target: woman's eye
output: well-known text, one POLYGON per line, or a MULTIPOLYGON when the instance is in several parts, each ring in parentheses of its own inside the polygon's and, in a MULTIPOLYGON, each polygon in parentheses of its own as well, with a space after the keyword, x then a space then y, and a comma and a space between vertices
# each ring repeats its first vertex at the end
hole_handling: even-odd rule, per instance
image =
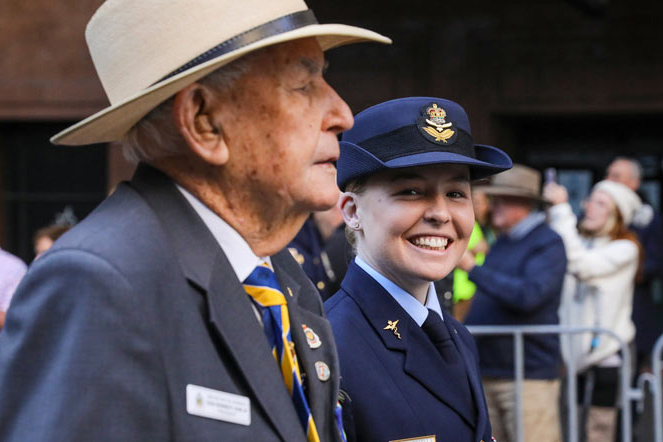
POLYGON ((419 190, 415 189, 404 189, 398 192, 397 191, 398 195, 403 195, 408 196, 412 195, 412 196, 421 194, 421 192, 419 190))
POLYGON ((453 192, 448 192, 447 195, 448 197, 456 199, 459 198, 464 198, 465 196, 466 195, 462 192, 458 191, 451 191, 453 192))

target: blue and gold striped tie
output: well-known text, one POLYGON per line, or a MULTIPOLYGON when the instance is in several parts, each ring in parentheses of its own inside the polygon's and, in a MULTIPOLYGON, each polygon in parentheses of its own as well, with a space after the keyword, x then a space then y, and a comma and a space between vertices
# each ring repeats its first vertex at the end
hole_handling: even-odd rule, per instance
POLYGON ((320 442, 314 421, 303 390, 302 382, 294 345, 291 338, 289 317, 285 297, 281 291, 274 272, 266 262, 255 268, 243 284, 246 291, 253 299, 261 311, 264 329, 269 344, 276 361, 280 366, 285 384, 291 396, 300 420, 307 435, 308 442, 320 442))

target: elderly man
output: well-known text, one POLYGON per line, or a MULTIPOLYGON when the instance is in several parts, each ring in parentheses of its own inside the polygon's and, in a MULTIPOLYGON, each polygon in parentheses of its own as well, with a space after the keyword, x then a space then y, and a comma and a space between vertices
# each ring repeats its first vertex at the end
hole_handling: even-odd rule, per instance
MULTIPOLYGON (((520 325, 559 324, 558 313, 567 261, 562 238, 547 225, 545 214, 536 209, 544 202, 541 196, 541 173, 524 165, 515 165, 512 169, 495 176, 490 186, 480 188, 491 197, 491 223, 500 233, 487 255, 483 266, 475 266, 474 258, 467 252, 459 264, 477 288, 465 324, 470 325, 520 325)), ((561 361, 558 336, 540 335, 525 337, 524 350, 525 378, 522 389, 524 441, 561 442, 560 423, 556 406, 559 394, 561 361)), ((515 441, 515 397, 513 340, 510 336, 477 337, 483 383, 493 431, 497 440, 515 441)))
POLYGON ((112 106, 55 136, 55 143, 76 144, 123 140, 129 155, 142 161, 135 175, 35 263, 15 297, 0 344, 0 441, 341 441, 338 364, 331 328, 323 316, 321 299, 288 252, 279 252, 295 235, 311 211, 329 208, 337 199, 334 163, 338 155, 337 135, 353 125, 349 107, 323 79, 323 49, 367 39, 387 43, 389 39, 366 30, 340 25, 319 25, 301 0, 107 0, 90 20, 86 33, 91 55, 112 106))

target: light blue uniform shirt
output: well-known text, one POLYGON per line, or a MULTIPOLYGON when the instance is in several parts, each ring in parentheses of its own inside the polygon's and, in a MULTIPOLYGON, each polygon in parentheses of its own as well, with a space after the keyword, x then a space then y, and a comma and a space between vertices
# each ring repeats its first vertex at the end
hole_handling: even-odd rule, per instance
POLYGON ((444 319, 433 282, 430 282, 425 305, 423 305, 414 297, 390 280, 378 272, 358 256, 355 256, 355 263, 380 284, 392 297, 412 318, 421 327, 428 315, 428 309, 432 310, 438 314, 443 319, 444 319))

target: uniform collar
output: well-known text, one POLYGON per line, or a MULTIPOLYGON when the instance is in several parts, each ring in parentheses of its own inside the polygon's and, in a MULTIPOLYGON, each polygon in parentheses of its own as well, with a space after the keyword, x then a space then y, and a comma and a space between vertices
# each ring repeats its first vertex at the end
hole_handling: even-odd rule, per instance
POLYGON ((539 225, 544 223, 546 219, 545 213, 536 211, 531 213, 517 224, 509 230, 508 235, 510 239, 515 240, 520 240, 526 236, 539 225))
POLYGON ((434 311, 443 319, 442 312, 433 282, 429 284, 426 304, 422 305, 416 298, 377 271, 357 255, 355 259, 356 264, 367 273, 387 291, 390 295, 409 315, 420 327, 428 317, 428 308, 434 311))

